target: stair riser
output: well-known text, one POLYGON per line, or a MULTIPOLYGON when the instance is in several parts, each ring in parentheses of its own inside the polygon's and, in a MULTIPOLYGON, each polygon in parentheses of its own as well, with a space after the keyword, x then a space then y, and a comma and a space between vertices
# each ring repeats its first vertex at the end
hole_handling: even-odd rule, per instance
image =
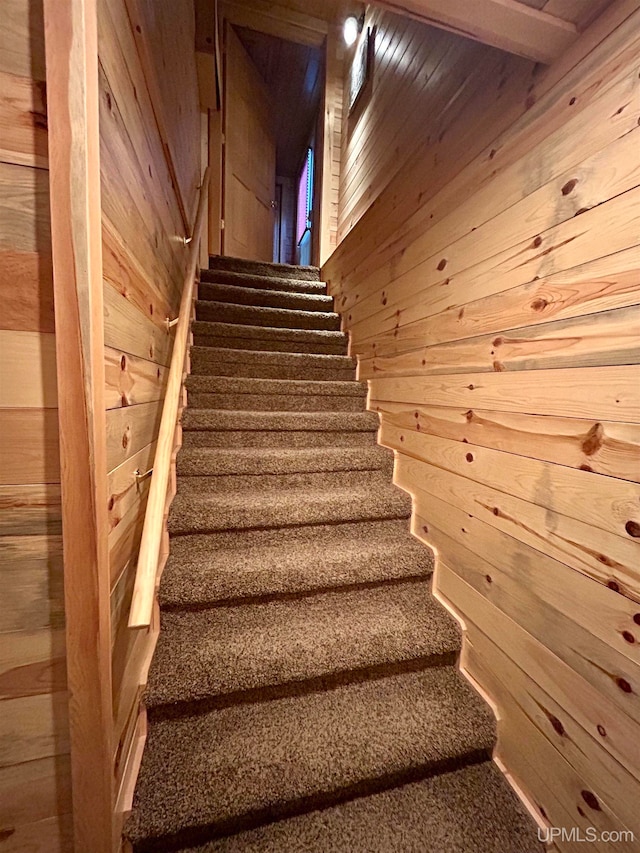
POLYGON ((273 379, 331 381, 347 381, 355 379, 354 370, 350 368, 339 370, 277 366, 243 363, 216 363, 212 360, 192 357, 191 366, 191 375, 199 375, 273 379))
POLYGON ((340 525, 255 532, 251 534, 224 534, 174 538, 168 562, 163 573, 159 594, 161 608, 205 606, 231 600, 240 601, 306 594, 316 591, 382 583, 393 583, 402 579, 429 578, 433 570, 433 556, 430 549, 408 536, 408 526, 404 520, 363 525, 340 525))
POLYGON ((379 417, 371 412, 345 413, 283 413, 257 412, 242 410, 233 412, 194 408, 185 410, 183 417, 183 430, 217 430, 275 432, 289 433, 300 432, 335 432, 346 433, 359 432, 376 433, 379 426, 379 417))
POLYGON ((250 505, 243 510, 234 509, 230 512, 223 506, 200 505, 197 512, 192 512, 187 508, 174 504, 170 512, 168 524, 170 535, 180 535, 230 530, 279 528, 285 526, 297 526, 399 519, 409 519, 411 510, 402 499, 386 501, 384 506, 379 507, 368 500, 333 501, 329 499, 315 504, 302 504, 292 509, 290 505, 282 506, 275 504, 271 506, 268 513, 261 510, 257 512, 250 505))
POLYGON ((223 477, 241 475, 261 477, 267 475, 269 483, 275 476, 285 475, 330 474, 341 472, 378 471, 384 472, 389 478, 393 471, 393 455, 385 453, 375 454, 367 453, 361 455, 347 452, 347 459, 332 458, 327 454, 312 454, 317 458, 293 459, 289 457, 272 459, 268 456, 250 457, 235 456, 231 459, 218 454, 208 454, 205 459, 183 453, 178 456, 177 465, 177 474, 181 477, 223 477))
POLYGON ((198 292, 198 299, 200 303, 208 301, 241 305, 269 307, 290 310, 316 311, 332 313, 333 309, 333 298, 323 294, 304 294, 281 291, 211 283, 204 282, 199 285, 198 292))
POLYGON ((292 279, 300 281, 319 281, 319 271, 317 267, 282 264, 248 260, 224 256, 210 256, 209 265, 209 270, 222 270, 244 274, 261 276, 267 278, 279 278, 292 279))
POLYGON ((218 430, 184 430, 182 435, 184 448, 208 447, 227 448, 247 447, 252 448, 357 447, 370 447, 376 445, 376 432, 357 432, 349 433, 318 431, 240 431, 218 430))
POLYGON ((264 308, 213 302, 197 302, 196 307, 196 317, 198 321, 227 323, 274 328, 340 331, 340 317, 332 313, 324 313, 316 311, 287 311, 276 308, 264 308))
MULTIPOLYGON (((365 487, 381 491, 389 489, 391 471, 370 468, 350 471, 308 472, 262 475, 241 474, 215 475, 183 474, 178 477, 178 492, 184 496, 213 496, 244 492, 258 494, 281 491, 286 489, 333 490, 348 487, 365 487)), ((404 502, 403 506, 410 507, 410 499, 402 492, 394 490, 395 503, 404 502)), ((327 500, 331 501, 331 495, 327 493, 327 500)))
POLYGON ((244 287, 252 289, 262 289, 271 291, 288 292, 299 294, 326 295, 326 283, 319 281, 307 281, 299 279, 292 279, 249 275, 220 270, 201 270, 201 283, 226 284, 237 287, 244 287))
POLYGON ((190 391, 188 395, 188 405, 195 408, 208 408, 229 410, 289 411, 304 412, 321 411, 344 412, 359 412, 364 410, 364 399, 359 397, 277 395, 227 394, 203 393, 190 391))
POLYGON ((357 360, 347 356, 330 356, 319 354, 281 353, 271 353, 267 354, 243 350, 232 350, 227 348, 201 347, 195 346, 191 348, 191 358, 192 364, 200 360, 204 363, 208 362, 215 365, 224 363, 254 365, 274 367, 322 370, 331 370, 350 371, 352 379, 357 366, 357 360))
POLYGON ((346 355, 348 347, 347 341, 332 343, 278 340, 277 338, 260 340, 249 338, 212 336, 194 332, 194 343, 199 346, 220 348, 241 349, 259 352, 306 353, 311 354, 346 355))

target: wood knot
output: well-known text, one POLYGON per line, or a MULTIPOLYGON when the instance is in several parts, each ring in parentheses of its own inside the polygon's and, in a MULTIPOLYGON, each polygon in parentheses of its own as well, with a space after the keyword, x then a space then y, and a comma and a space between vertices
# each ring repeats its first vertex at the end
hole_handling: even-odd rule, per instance
POLYGON ((121 405, 122 407, 126 407, 130 404, 124 392, 121 396, 121 405))
POLYGON ((466 461, 470 463, 474 461, 474 457, 472 453, 468 452, 465 457, 466 459, 466 461))
POLYGON ((159 367, 157 370, 157 375, 158 381, 161 377, 161 372, 159 367))
POLYGON ((538 235, 533 241, 533 245, 536 249, 537 248, 542 244, 542 237, 538 235))
POLYGON ((501 346, 504 342, 504 338, 502 337, 497 337, 493 342, 493 347, 497 347, 501 346))
POLYGON ((469 410, 465 413, 465 417, 468 422, 472 420, 474 416, 473 410, 469 410))
POLYGON ((603 737, 606 737, 606 730, 603 725, 599 724, 597 726, 597 730, 599 734, 603 737))
POLYGON ((629 682, 625 679, 621 677, 617 677, 615 680, 616 684, 623 692, 628 693, 633 693, 632 688, 629 682))
POLYGON ((614 580, 609 580, 607 583, 607 587, 613 591, 618 593, 620 592, 620 588, 618 582, 614 580))
POLYGON ((437 266, 438 271, 443 271, 447 265, 447 259, 443 258, 444 259, 441 259, 437 266))
POLYGON ((593 473, 593 468, 589 465, 585 463, 582 463, 579 467, 579 469, 588 472, 593 473))
POLYGON ((153 316, 154 310, 153 304, 150 304, 149 306, 149 310, 150 316, 153 316))
POLYGON ((463 318, 465 310, 463 306, 459 311, 458 315, 458 319, 461 320, 463 318))
POLYGON ((592 456, 602 447, 604 436, 604 428, 602 424, 598 422, 590 429, 582 443, 582 451, 588 456, 592 456))
POLYGON ((572 97, 569 102, 569 105, 573 106, 576 102, 576 97, 572 97))
POLYGON ((422 359, 421 363, 423 365, 421 366, 426 366, 426 359, 422 359))
POLYGON ((489 157, 491 160, 494 158, 497 152, 497 150, 496 149, 492 149, 490 152, 489 157))
POLYGON ((569 195, 575 188, 578 182, 578 179, 571 179, 562 187, 561 191, 564 197, 565 196, 569 195))
POLYGON ((127 363, 125 355, 122 355, 120 362, 121 370, 125 371, 127 363))
POLYGON ((633 620, 635 624, 640 625, 640 613, 636 613, 633 617, 633 620))
POLYGON ((626 532, 631 536, 635 538, 640 538, 640 524, 635 521, 631 520, 626 523, 625 528, 626 532))
POLYGON ((382 305, 385 306, 386 306, 388 301, 386 297, 385 296, 382 300, 382 305))
POLYGON ((423 525, 422 530, 423 528, 423 532, 427 534, 429 533, 429 529, 427 525, 423 525))
POLYGON ((552 715, 548 715, 551 723, 554 729, 560 736, 564 736, 566 732, 562 723, 556 716, 552 715))
POLYGON ((495 516, 499 516, 500 512, 499 508, 498 507, 494 507, 492 510, 492 511, 495 516))
POLYGON ((108 503, 108 511, 112 511, 115 505, 115 496, 111 496, 108 503))
POLYGON ((414 414, 414 416, 416 419, 419 418, 419 412, 416 411, 414 414))
POLYGON ((421 427, 419 423, 417 423, 416 426, 417 431, 420 431, 421 429, 421 427))
POLYGON ((630 632, 626 630, 622 631, 622 636, 627 643, 633 644, 635 643, 635 639, 634 635, 630 632))
POLYGON ((488 574, 485 577, 486 582, 490 585, 493 581, 492 577, 488 574))
POLYGON ((404 435, 400 435, 400 441, 403 442, 404 442, 405 438, 404 439, 404 435))
POLYGON ((466 387, 470 390, 474 390, 475 386, 472 384, 470 384, 466 387))
POLYGON ((496 372, 504 372, 505 370, 504 364, 497 360, 493 360, 493 370, 496 372))
POLYGON ((585 803, 593 810, 600 811, 601 809, 599 802, 596 796, 590 791, 586 790, 582 790, 581 795, 585 803))

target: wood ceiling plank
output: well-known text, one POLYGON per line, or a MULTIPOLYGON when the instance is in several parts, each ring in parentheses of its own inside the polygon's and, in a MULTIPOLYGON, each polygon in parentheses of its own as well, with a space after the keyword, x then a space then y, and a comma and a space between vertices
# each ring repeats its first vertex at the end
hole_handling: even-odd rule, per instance
POLYGON ((548 64, 562 54, 577 37, 577 30, 575 25, 513 0, 477 0, 473 4, 463 0, 382 0, 379 4, 396 12, 513 53, 548 64))

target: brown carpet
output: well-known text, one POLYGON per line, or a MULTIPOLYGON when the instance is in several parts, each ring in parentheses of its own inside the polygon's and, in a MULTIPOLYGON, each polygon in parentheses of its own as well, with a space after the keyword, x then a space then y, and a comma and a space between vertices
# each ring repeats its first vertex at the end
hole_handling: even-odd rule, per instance
POLYGON ((422 851, 449 853, 532 853, 540 850, 534 826, 489 758, 496 734, 492 713, 455 670, 461 635, 456 624, 429 593, 433 554, 409 535, 410 497, 391 485, 392 454, 374 445, 378 418, 365 412, 366 386, 355 381, 353 363, 345 355, 345 339, 320 292, 317 269, 215 259, 200 292, 193 353, 183 447, 178 459, 178 492, 170 511, 171 552, 160 586, 161 632, 146 691, 149 733, 127 833, 137 853, 153 851, 300 853, 422 851))

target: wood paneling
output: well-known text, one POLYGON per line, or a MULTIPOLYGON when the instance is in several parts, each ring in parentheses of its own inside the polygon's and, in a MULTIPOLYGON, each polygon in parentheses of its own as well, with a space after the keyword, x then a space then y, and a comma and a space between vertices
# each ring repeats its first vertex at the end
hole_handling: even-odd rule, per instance
POLYGON ((224 97, 224 207, 223 254, 257 260, 271 261, 273 256, 274 212, 270 203, 275 199, 275 172, 276 149, 269 92, 257 69, 231 26, 227 24, 225 30, 224 97))
POLYGON ((124 781, 130 790, 136 769, 131 750, 139 735, 140 698, 157 633, 157 620, 149 630, 130 630, 127 623, 150 479, 134 476, 152 469, 174 335, 165 322, 178 314, 188 254, 182 237, 190 235, 201 176, 201 121, 196 67, 194 9, 190 0, 153 2, 149 0, 98 0, 98 33, 104 304, 103 327, 104 335, 103 364, 107 485, 104 504, 108 539, 106 578, 110 591, 109 604, 112 744, 109 765, 116 800, 116 835, 131 801, 121 792, 124 781))
MULTIPOLYGON (((638 4, 617 0, 547 71, 378 11, 369 20, 377 26, 373 87, 369 101, 350 124, 342 150, 340 180, 340 244, 322 269, 359 362, 359 377, 370 381, 369 407, 381 415, 380 442, 396 450, 396 483, 413 494, 413 533, 436 548, 438 558, 433 590, 465 624, 461 667, 494 700, 499 714, 497 758, 542 819, 552 825, 640 831, 635 804, 640 796, 638 610, 640 599, 640 174, 638 167, 640 88, 636 61, 640 38, 638 4), (449 85, 456 95, 434 109, 449 85)), ((548 2, 546 11, 584 27, 585 4, 548 2)), ((568 853, 576 846, 560 840, 557 848, 568 853)))
POLYGON ((23 850, 68 852, 73 848, 70 827, 71 794, 60 514, 60 475, 49 198, 48 148, 43 11, 40 1, 6 0, 0 22, 0 293, 3 309, 0 321, 0 511, 0 579, 3 601, 0 629, 0 839, 6 853, 23 850))

